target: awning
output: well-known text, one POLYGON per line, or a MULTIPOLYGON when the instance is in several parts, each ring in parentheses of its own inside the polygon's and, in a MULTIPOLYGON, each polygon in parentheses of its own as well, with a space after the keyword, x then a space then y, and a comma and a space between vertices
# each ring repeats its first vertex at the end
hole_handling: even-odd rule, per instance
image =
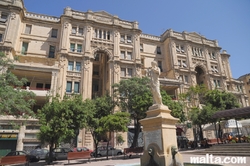
POLYGON ((237 108, 226 110, 216 112, 212 117, 213 118, 223 118, 227 119, 236 118, 250 118, 250 105, 249 107, 237 108))

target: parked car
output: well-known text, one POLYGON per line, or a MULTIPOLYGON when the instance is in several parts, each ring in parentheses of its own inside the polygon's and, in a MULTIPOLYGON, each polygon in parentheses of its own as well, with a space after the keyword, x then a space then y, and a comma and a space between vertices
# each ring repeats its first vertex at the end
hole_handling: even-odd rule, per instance
POLYGON ((6 156, 16 156, 23 155, 27 156, 27 157, 30 163, 31 162, 39 162, 40 159, 39 156, 32 155, 27 153, 23 151, 13 151, 9 152, 6 156))
POLYGON ((77 147, 73 149, 74 152, 78 152, 87 151, 93 152, 93 150, 91 150, 86 147, 77 147))
MULTIPOLYGON (((93 152, 93 156, 97 157, 106 156, 107 156, 107 146, 99 146, 97 149, 97 153, 95 149, 93 152)), ((108 149, 108 155, 111 156, 117 155, 121 155, 123 154, 123 150, 121 149, 117 149, 111 146, 109 146, 108 149)))
MULTIPOLYGON (((67 160, 68 151, 69 152, 73 152, 73 150, 69 148, 56 148, 52 150, 52 161, 61 160, 67 160)), ((46 155, 46 158, 45 159, 47 163, 49 160, 49 151, 46 155)))
POLYGON ((33 149, 29 154, 36 156, 39 156, 40 160, 44 160, 46 158, 46 154, 50 151, 47 149, 43 149, 37 148, 39 149, 33 149))

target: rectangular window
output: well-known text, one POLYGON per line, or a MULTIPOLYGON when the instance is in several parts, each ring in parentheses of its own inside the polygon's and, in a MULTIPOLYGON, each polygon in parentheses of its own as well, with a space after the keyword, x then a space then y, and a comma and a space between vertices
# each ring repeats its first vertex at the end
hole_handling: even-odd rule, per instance
POLYGON ((72 34, 76 34, 77 28, 78 27, 72 27, 72 34))
POLYGON ((42 89, 43 87, 43 83, 37 83, 36 86, 36 88, 42 89))
POLYGON ((75 51, 75 43, 70 43, 70 51, 73 52, 75 51))
POLYGON ((106 31, 103 31, 103 39, 106 39, 106 31))
POLYGON ((7 19, 8 15, 7 13, 1 13, 1 19, 7 19))
POLYGON ((121 77, 125 77, 126 75, 126 68, 121 68, 121 72, 120 75, 121 77))
POLYGON ((26 55, 27 54, 28 46, 28 42, 23 42, 22 45, 22 49, 21 53, 22 55, 26 55))
POLYGON ((188 83, 189 79, 188 81, 188 76, 186 75, 184 76, 185 82, 186 83, 188 83))
POLYGON ((79 89, 80 85, 79 87, 79 82, 75 82, 74 85, 74 93, 79 93, 79 89))
POLYGON ((157 54, 161 54, 161 49, 158 45, 157 48, 157 54))
POLYGON ((99 38, 102 38, 102 30, 99 30, 99 38))
POLYGON ((54 58, 55 56, 55 46, 51 46, 50 44, 49 53, 49 58, 54 58))
POLYGON ((68 63, 68 71, 73 71, 74 66, 74 62, 70 61, 68 63))
POLYGON ((217 86, 220 87, 221 85, 220 84, 220 80, 217 80, 217 86))
POLYGON ((121 35, 120 42, 124 43, 125 41, 125 35, 121 35))
POLYGON ((3 40, 3 36, 4 35, 0 34, 0 42, 4 41, 3 40))
POLYGON ((176 46, 176 52, 180 52, 181 51, 179 47, 181 46, 177 45, 176 46))
POLYGON ((132 37, 131 36, 127 36, 127 43, 132 43, 132 37))
POLYGON ((125 59, 125 51, 121 51, 120 55, 120 59, 125 59))
POLYGON ((76 69, 75 70, 79 72, 81 71, 81 62, 76 62, 76 69))
POLYGON ((26 25, 25 30, 25 34, 31 34, 31 30, 32 26, 27 24, 26 25))
POLYGON ((72 82, 71 81, 67 81, 66 92, 71 93, 72 91, 72 82))
POLYGON ((158 68, 159 66, 161 73, 163 71, 162 68, 162 61, 158 61, 158 68))
POLYGON ((126 60, 127 59, 128 60, 132 60, 132 52, 127 52, 126 60))
POLYGON ((182 61, 182 66, 185 68, 187 68, 186 61, 182 61))
POLYGON ((107 31, 107 40, 110 40, 110 31, 107 31))
POLYGON ((99 37, 98 36, 98 31, 99 30, 95 29, 95 38, 99 37))
POLYGON ((81 35, 83 35, 83 28, 79 28, 78 34, 81 35))
POLYGON ((56 29, 52 29, 51 37, 53 38, 57 38, 57 36, 58 30, 56 29))
POLYGON ((128 68, 128 72, 127 77, 132 77, 132 72, 134 71, 130 68, 128 68))
POLYGON ((180 75, 179 78, 180 81, 183 81, 183 75, 180 75))
POLYGON ((95 61, 99 61, 100 57, 100 54, 96 54, 95 57, 95 61))
POLYGON ((77 44, 77 52, 80 52, 78 53, 82 52, 82 45, 81 44, 77 44))
POLYGON ((45 84, 45 89, 50 89, 51 85, 52 84, 45 84))
POLYGON ((181 60, 178 60, 178 66, 181 67, 181 60))
POLYGON ((143 52, 143 44, 140 44, 140 51, 143 52))
POLYGON ((181 52, 184 53, 185 52, 184 47, 185 46, 181 46, 181 52))

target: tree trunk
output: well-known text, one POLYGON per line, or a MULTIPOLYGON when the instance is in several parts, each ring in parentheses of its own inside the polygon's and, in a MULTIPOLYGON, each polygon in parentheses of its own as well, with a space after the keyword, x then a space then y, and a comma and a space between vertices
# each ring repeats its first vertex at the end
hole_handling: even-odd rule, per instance
POLYGON ((54 141, 50 142, 49 149, 49 155, 47 161, 46 160, 47 164, 51 165, 49 164, 53 163, 53 156, 52 149, 53 151, 54 142, 52 142, 54 141))
POLYGON ((199 125, 199 130, 200 140, 201 142, 204 138, 203 134, 202 127, 203 126, 199 125))
POLYGON ((133 141, 131 147, 131 148, 138 147, 138 138, 141 126, 139 122, 138 123, 139 120, 135 118, 134 121, 134 128, 135 126, 133 141))
POLYGON ((109 136, 107 144, 106 151, 107 154, 106 158, 108 161, 108 156, 109 148, 108 150, 110 139, 111 141, 111 132, 109 132, 109 136))

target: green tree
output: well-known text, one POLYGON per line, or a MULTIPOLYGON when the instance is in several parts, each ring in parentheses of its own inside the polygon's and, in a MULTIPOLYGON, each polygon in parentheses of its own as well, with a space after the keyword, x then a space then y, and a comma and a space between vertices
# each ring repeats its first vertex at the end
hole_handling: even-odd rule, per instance
MULTIPOLYGON (((107 133, 109 134, 107 144, 107 154, 109 149, 108 150, 109 143, 111 139, 111 133, 118 132, 124 132, 128 130, 127 127, 128 124, 130 120, 129 117, 130 116, 129 113, 125 112, 116 112, 116 113, 105 116, 100 119, 100 124, 98 128, 96 129, 101 133, 107 133)), ((107 159, 108 159, 108 155, 107 155, 107 159)))
MULTIPOLYGON (((137 147, 138 145, 138 138, 141 128, 141 124, 138 122, 142 119, 146 117, 146 112, 151 105, 152 107, 153 101, 152 94, 150 88, 150 79, 147 77, 137 78, 139 77, 132 77, 131 79, 121 80, 118 84, 114 84, 113 86, 116 97, 118 101, 118 104, 123 111, 128 111, 130 114, 130 118, 133 119, 134 125, 134 134, 133 141, 131 147, 137 147)), ((185 120, 185 117, 182 111, 182 105, 178 102, 174 102, 171 98, 165 91, 161 89, 161 92, 163 104, 167 105, 172 110, 171 112, 172 116, 177 117, 175 118, 180 118, 181 122, 185 120)))
POLYGON ((231 93, 225 91, 217 90, 219 89, 212 90, 208 90, 202 86, 197 85, 196 87, 191 87, 187 93, 182 95, 189 98, 191 103, 200 103, 198 102, 203 103, 206 105, 201 105, 199 104, 192 107, 189 113, 190 120, 191 120, 193 124, 198 126, 199 128, 199 135, 202 140, 203 138, 202 125, 209 123, 213 123, 217 120, 212 118, 212 116, 215 112, 228 109, 235 108, 239 107, 239 104, 235 96, 231 93))
POLYGON ((24 90, 20 88, 27 82, 27 80, 23 78, 19 80, 11 71, 14 67, 13 62, 12 60, 8 59, 4 53, 0 52, 0 114, 3 115, 12 115, 17 117, 20 116, 27 118, 31 116, 35 116, 35 114, 32 109, 32 107, 35 103, 35 95, 33 92, 24 90))
POLYGON ((92 100, 90 100, 88 101, 89 105, 93 106, 94 110, 92 111, 93 113, 93 117, 88 119, 87 124, 88 122, 88 126, 86 127, 90 130, 95 146, 96 151, 98 146, 98 145, 101 140, 106 139, 106 133, 105 131, 100 129, 101 123, 100 125, 100 121, 102 118, 112 114, 116 104, 115 103, 113 99, 110 95, 106 94, 106 95, 99 97, 97 97, 92 100))
POLYGON ((152 96, 150 89, 149 81, 150 81, 148 77, 139 78, 137 77, 132 77, 131 79, 121 80, 118 84, 114 84, 113 86, 118 102, 118 104, 123 111, 128 111, 130 114, 130 118, 133 119, 134 125, 134 134, 133 141, 131 147, 137 147, 138 145, 138 138, 141 128, 141 124, 138 122, 142 119, 146 117, 146 112, 150 106, 152 106, 153 103, 152 96))
POLYGON ((179 121, 182 122, 186 121, 186 117, 183 111, 183 104, 181 102, 172 100, 172 98, 166 93, 167 92, 161 89, 162 100, 163 104, 168 106, 171 111, 171 115, 176 118, 179 118, 179 121))
POLYGON ((50 147, 49 164, 52 160, 52 149, 57 146, 61 142, 66 140, 66 142, 69 138, 73 138, 77 135, 76 131, 86 126, 87 119, 91 119, 94 108, 91 104, 90 106, 88 101, 82 101, 82 97, 79 95, 74 95, 70 97, 66 97, 61 101, 59 97, 60 96, 52 97, 50 102, 46 103, 41 110, 38 111, 38 116, 40 124, 41 124, 40 129, 40 134, 39 132, 38 137, 43 143, 48 142, 50 147))

